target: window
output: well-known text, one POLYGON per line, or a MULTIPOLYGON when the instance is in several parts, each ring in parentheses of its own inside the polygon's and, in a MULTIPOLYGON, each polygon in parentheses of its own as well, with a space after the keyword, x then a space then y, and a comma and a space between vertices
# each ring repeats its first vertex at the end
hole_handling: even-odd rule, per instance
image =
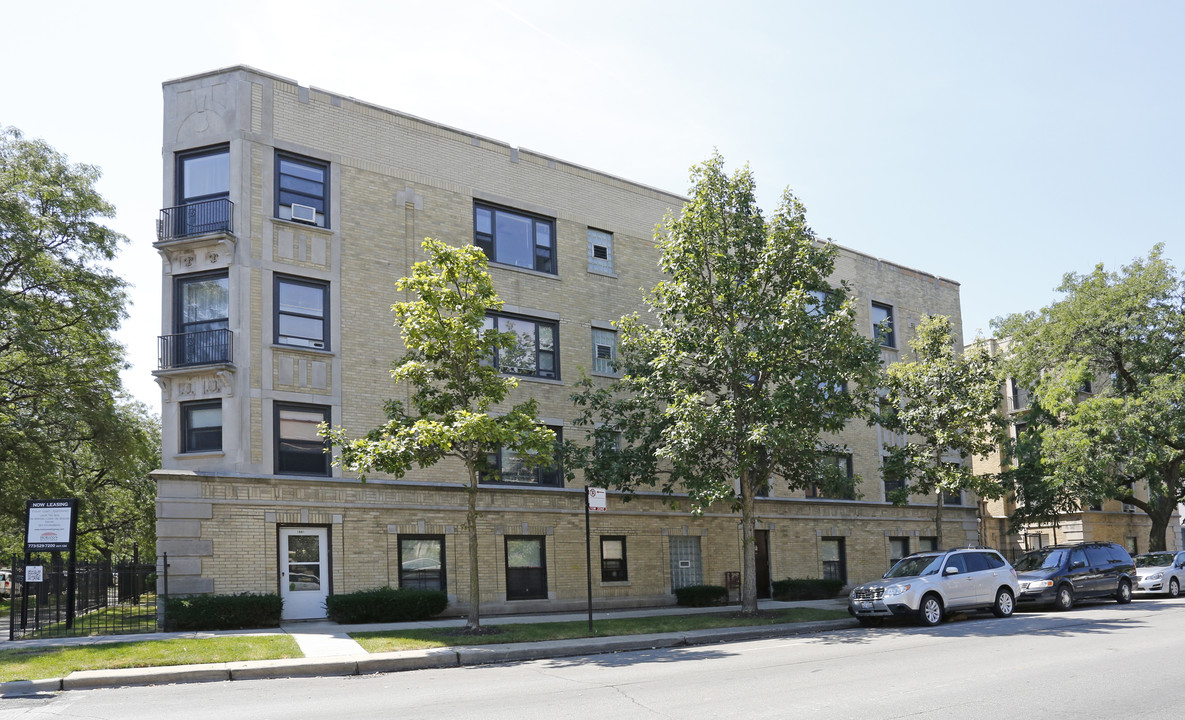
POLYGON ((896 348, 893 313, 893 309, 891 305, 872 302, 872 320, 874 336, 884 347, 896 348))
POLYGON ((820 556, 822 564, 823 579, 838 580, 847 583, 846 572, 845 539, 841 537, 823 537, 820 541, 820 556))
POLYGON ((230 181, 229 149, 226 145, 217 148, 198 150, 178 155, 177 172, 177 201, 179 205, 229 197, 230 181))
POLYGON ((275 407, 276 459, 276 473, 330 476, 330 457, 325 439, 318 436, 318 425, 330 422, 330 411, 328 407, 307 405, 286 405, 277 403, 275 407))
POLYGON ((399 587, 406 588, 446 591, 444 557, 444 537, 436 535, 400 535, 398 540, 399 566, 399 587))
POLYGON ((190 402, 180 404, 182 429, 181 434, 181 453, 218 451, 222 450, 222 423, 221 400, 214 401, 190 402))
POLYGON ((505 536, 506 567, 506 600, 539 599, 547 599, 547 579, 544 536, 505 536))
POLYGON ((921 536, 919 539, 919 552, 932 552, 937 551, 937 538, 934 536, 921 536))
MULTIPOLYGON (((833 465, 837 468, 839 475, 849 481, 853 479, 853 462, 851 454, 843 455, 827 455, 823 462, 828 466, 833 465)), ((828 496, 823 489, 829 484, 821 477, 818 482, 812 484, 806 491, 806 498, 820 498, 833 497, 837 499, 855 499, 853 486, 849 491, 839 495, 828 496)))
POLYGON ((908 537, 889 537, 889 560, 890 568, 902 559, 910 554, 908 537))
POLYGON ((520 455, 509 448, 503 447, 487 454, 486 469, 481 473, 480 482, 552 486, 558 487, 563 485, 563 475, 559 461, 559 453, 562 442, 562 426, 547 426, 556 434, 556 453, 554 462, 550 465, 529 467, 524 464, 520 455))
POLYGON ((475 203, 474 212, 475 244, 482 249, 491 261, 552 274, 557 274, 556 260, 555 225, 554 220, 487 205, 475 203))
POLYGON ((174 292, 174 328, 177 336, 172 343, 170 363, 175 366, 230 362, 229 303, 229 283, 227 271, 215 273, 205 273, 179 276, 175 279, 174 292))
POLYGON ((807 291, 812 299, 807 301, 807 313, 813 316, 820 316, 826 313, 825 307, 830 291, 816 289, 807 291))
POLYGON ((230 178, 229 149, 226 145, 216 148, 182 153, 177 156, 175 190, 178 209, 169 213, 166 220, 170 236, 178 238, 230 230, 230 204, 229 200, 230 178))
POLYGON ((492 328, 504 332, 515 333, 516 345, 508 350, 499 350, 495 360, 495 365, 502 373, 559 380, 558 355, 558 324, 554 322, 539 321, 505 316, 487 316, 485 320, 485 328, 492 328))
POLYGON ((590 271, 613 274, 613 234, 604 231, 588 228, 588 245, 589 267, 590 271))
POLYGON ((1009 382, 1009 389, 1010 411, 1017 412, 1026 408, 1029 404, 1028 391, 1024 388, 1014 379, 1010 377, 1009 382))
POLYGON ((321 227, 328 227, 328 187, 329 165, 323 162, 296 156, 276 153, 276 217, 308 223, 321 227))
POLYGON ((628 581, 628 576, 626 558, 626 536, 602 536, 600 540, 601 548, 601 582, 628 581))
POLYGON ((596 328, 592 328, 593 372, 608 374, 614 374, 612 363, 617 357, 617 335, 615 331, 596 328))
POLYGON ((275 341, 280 344, 321 349, 328 348, 327 318, 329 283, 312 280, 275 276, 275 341))
POLYGON ((884 488, 884 498, 886 502, 892 502, 892 493, 907 488, 905 478, 892 479, 884 478, 886 460, 888 460, 888 456, 882 456, 881 468, 884 488))

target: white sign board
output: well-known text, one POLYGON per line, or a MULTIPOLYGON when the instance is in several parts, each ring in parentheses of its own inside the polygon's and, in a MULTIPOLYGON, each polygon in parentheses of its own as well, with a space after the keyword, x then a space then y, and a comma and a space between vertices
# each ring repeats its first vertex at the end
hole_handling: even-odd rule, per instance
POLYGON ((43 566, 39 565, 25 566, 25 582, 43 582, 44 578, 43 570, 43 566))
POLYGON ((52 500, 48 501, 29 501, 27 511, 27 528, 26 547, 28 551, 69 549, 72 541, 71 535, 72 521, 75 504, 72 500, 52 500))
POLYGON ((607 491, 603 488, 588 487, 587 490, 588 495, 587 500, 589 511, 607 511, 607 491))

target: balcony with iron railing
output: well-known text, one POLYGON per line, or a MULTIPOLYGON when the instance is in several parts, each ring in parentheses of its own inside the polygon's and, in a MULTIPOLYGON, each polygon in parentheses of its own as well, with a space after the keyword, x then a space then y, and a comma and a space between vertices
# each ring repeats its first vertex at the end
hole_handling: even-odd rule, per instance
POLYGON ((205 365, 228 364, 232 363, 232 333, 228 328, 159 336, 158 341, 158 361, 160 370, 165 370, 205 365))
POLYGON ((161 209, 157 227, 157 234, 159 242, 166 242, 216 233, 233 235, 234 203, 225 197, 161 209))

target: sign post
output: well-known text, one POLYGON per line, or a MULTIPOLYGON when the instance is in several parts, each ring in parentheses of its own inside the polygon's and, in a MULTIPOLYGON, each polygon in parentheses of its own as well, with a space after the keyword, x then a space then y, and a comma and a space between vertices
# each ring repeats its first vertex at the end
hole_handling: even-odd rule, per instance
MULTIPOLYGON (((40 567, 29 568, 32 552, 52 552, 56 555, 62 551, 68 551, 65 628, 73 628, 75 613, 76 571, 76 539, 78 508, 78 499, 59 499, 55 500, 26 500, 26 531, 25 552, 26 582, 44 582, 40 567)), ((22 620, 24 621, 29 593, 25 592, 22 597, 22 620)))
POLYGON ((606 497, 607 493, 605 489, 585 486, 586 543, 587 594, 588 622, 589 633, 593 634, 592 577, 590 511, 607 511, 606 497))

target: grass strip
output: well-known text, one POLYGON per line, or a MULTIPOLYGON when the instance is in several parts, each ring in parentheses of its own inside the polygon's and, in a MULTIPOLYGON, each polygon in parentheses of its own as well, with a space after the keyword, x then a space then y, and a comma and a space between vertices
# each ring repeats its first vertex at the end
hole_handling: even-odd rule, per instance
POLYGON ((191 638, 136 642, 126 642, 64 647, 32 647, 0 650, 0 682, 62 677, 74 671, 179 665, 304 657, 295 641, 289 635, 264 635, 205 638, 195 639, 191 638))
POLYGON ((495 625, 483 626, 488 634, 467 634, 456 628, 412 629, 349 633, 363 648, 372 653, 467 645, 478 645, 675 632, 728 627, 754 626, 849 618, 848 612, 811 608, 792 608, 784 610, 765 612, 751 618, 732 613, 658 616, 594 620, 594 633, 589 634, 587 621, 495 625))

